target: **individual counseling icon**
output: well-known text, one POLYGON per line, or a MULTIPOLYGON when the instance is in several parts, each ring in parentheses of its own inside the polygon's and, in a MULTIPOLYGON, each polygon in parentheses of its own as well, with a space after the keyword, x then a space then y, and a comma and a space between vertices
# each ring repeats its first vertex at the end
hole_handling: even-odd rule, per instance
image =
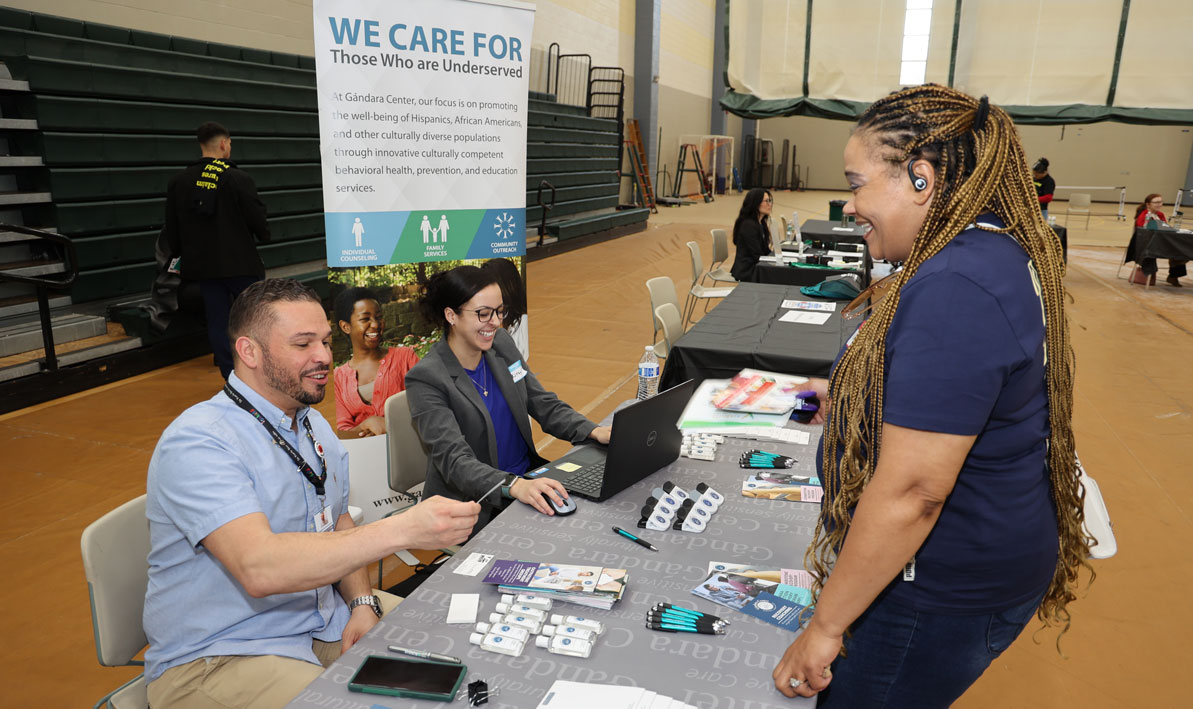
POLYGON ((362 239, 365 229, 359 217, 355 218, 355 219, 351 229, 355 239, 355 248, 362 248, 362 239))

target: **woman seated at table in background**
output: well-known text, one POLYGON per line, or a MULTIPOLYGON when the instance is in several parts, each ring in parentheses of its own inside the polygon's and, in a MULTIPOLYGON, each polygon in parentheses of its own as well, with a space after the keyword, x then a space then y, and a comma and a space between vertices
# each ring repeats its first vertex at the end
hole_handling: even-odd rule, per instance
POLYGON ((735 246, 735 256, 730 275, 738 281, 753 282, 755 270, 761 256, 772 254, 772 243, 769 226, 769 219, 773 206, 773 200, 770 192, 762 188, 753 188, 746 193, 740 211, 733 228, 732 239, 735 246))
MULTIPOLYGON (((1135 214, 1135 226, 1141 228, 1146 227, 1150 228, 1161 224, 1168 225, 1168 221, 1162 211, 1163 203, 1162 195, 1158 193, 1150 193, 1136 209, 1135 214)), ((1187 275, 1187 261, 1169 259, 1169 274, 1166 282, 1175 287, 1183 287, 1178 278, 1187 275)))
POLYGON ((500 327, 505 311, 501 289, 492 274, 475 266, 462 266, 430 277, 419 304, 425 318, 443 329, 444 335, 407 375, 408 398, 416 429, 430 451, 424 496, 442 495, 457 500, 477 500, 484 508, 474 533, 511 499, 516 499, 547 515, 555 514, 544 498, 544 492, 557 502, 569 496, 560 482, 547 478, 528 479, 520 476, 545 462, 535 451, 529 420, 532 416, 546 433, 577 444, 589 439, 608 444, 611 428, 595 425, 543 387, 527 367, 509 334, 500 327))
POLYGON ((501 289, 506 312, 502 324, 513 339, 524 360, 529 360, 528 331, 528 314, 526 289, 519 267, 509 258, 493 258, 483 263, 481 268, 494 276, 501 289))
POLYGON ((1053 199, 1056 186, 1055 181, 1049 174, 1050 163, 1047 158, 1040 157, 1032 167, 1033 184, 1044 220, 1048 221, 1050 204, 1053 199))
POLYGON ((386 434, 384 407, 387 398, 404 390, 406 373, 420 360, 413 349, 402 346, 387 348, 381 345, 385 327, 379 300, 374 292, 366 288, 352 287, 341 292, 335 299, 333 309, 340 330, 350 338, 353 356, 346 362, 336 367, 334 373, 337 429, 359 437, 386 434))
POLYGON ((1065 310, 1064 268, 1059 241, 1043 219, 1015 126, 1003 110, 941 85, 908 88, 876 101, 863 113, 844 150, 844 166, 853 196, 844 210, 872 228, 865 238, 874 257, 904 262, 904 268, 872 293, 874 307, 835 363, 829 379, 809 383, 823 404, 816 418, 825 423, 818 469, 825 496, 805 564, 814 577, 815 612, 772 673, 776 688, 787 696, 819 694, 822 707, 949 707, 1017 637, 1033 615, 1067 630, 1080 570, 1089 566, 1072 426, 1073 356, 1065 310))

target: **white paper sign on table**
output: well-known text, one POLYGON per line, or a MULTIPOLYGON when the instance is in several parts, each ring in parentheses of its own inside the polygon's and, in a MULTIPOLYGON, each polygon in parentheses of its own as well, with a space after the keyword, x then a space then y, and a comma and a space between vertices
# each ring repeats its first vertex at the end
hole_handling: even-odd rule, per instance
POLYGON ((789 310, 780 317, 778 321, 793 323, 819 325, 824 324, 831 317, 831 313, 823 312, 810 312, 798 310, 789 310))

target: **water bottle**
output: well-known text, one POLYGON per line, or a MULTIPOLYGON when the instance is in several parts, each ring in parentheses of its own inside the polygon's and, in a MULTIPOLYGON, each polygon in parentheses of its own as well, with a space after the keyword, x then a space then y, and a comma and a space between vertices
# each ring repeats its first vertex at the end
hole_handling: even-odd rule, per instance
POLYGON ((660 367, 658 358, 654 353, 654 346, 646 346, 644 354, 638 363, 638 390, 637 399, 642 400, 652 397, 658 393, 658 389, 660 377, 660 367))

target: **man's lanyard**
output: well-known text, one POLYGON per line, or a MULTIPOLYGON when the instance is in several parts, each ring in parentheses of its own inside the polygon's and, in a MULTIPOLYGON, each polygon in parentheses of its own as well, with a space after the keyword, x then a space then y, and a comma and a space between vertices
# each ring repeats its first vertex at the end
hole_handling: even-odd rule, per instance
POLYGON ((294 447, 282 437, 275 427, 271 424, 239 393, 230 384, 226 384, 223 391, 237 406, 250 414, 267 430, 275 444, 285 452, 298 467, 298 471, 314 486, 316 494, 321 497, 325 494, 325 483, 327 476, 327 469, 322 445, 314 438, 312 427, 308 418, 303 418, 307 436, 310 440, 319 458, 321 466, 321 474, 317 475, 308 463, 294 447))

